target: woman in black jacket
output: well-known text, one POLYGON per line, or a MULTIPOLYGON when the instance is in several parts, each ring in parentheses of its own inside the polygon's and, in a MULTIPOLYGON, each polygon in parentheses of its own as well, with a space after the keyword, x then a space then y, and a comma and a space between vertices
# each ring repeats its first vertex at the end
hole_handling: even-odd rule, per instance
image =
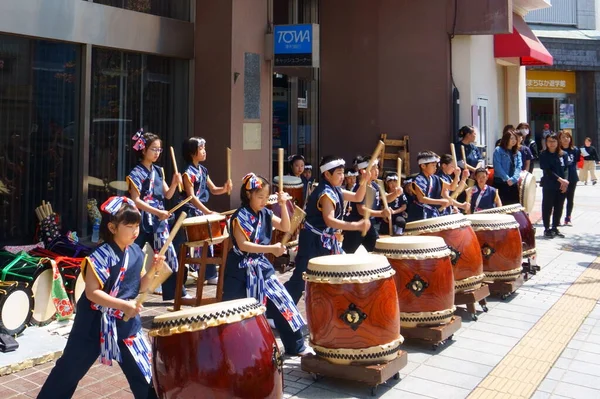
POLYGON ((563 151, 567 156, 567 174, 566 179, 570 182, 566 194, 566 200, 567 204, 566 209, 566 214, 564 222, 564 226, 572 226, 571 217, 574 204, 574 194, 579 180, 577 172, 577 163, 580 157, 580 149, 574 146, 572 134, 568 131, 562 129, 559 134, 559 142, 563 151))
POLYGON ((558 228, 562 214, 565 196, 570 182, 565 178, 568 160, 566 154, 560 149, 557 135, 553 133, 546 137, 545 142, 546 149, 540 153, 540 167, 543 171, 542 184, 543 189, 542 208, 542 214, 545 231, 544 236, 548 238, 553 238, 557 236, 564 238, 564 235, 559 232, 558 228), (552 214, 552 229, 550 226, 550 218, 552 214))

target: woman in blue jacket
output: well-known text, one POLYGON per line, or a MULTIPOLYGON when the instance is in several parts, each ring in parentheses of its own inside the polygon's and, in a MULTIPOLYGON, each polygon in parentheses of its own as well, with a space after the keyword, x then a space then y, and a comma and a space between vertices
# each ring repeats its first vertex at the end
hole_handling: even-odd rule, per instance
POLYGON ((560 223, 566 194, 570 182, 565 178, 568 162, 567 154, 560 149, 558 138, 556 134, 552 133, 546 137, 545 142, 546 149, 540 153, 540 167, 543 171, 542 184, 543 189, 542 206, 542 216, 545 230, 543 235, 548 238, 560 237, 564 237, 557 228, 560 223), (550 227, 550 218, 552 215, 552 227, 550 227))
POLYGON ((507 205, 519 203, 519 199, 518 180, 520 175, 522 164, 521 155, 518 148, 518 140, 514 131, 510 130, 503 135, 499 145, 494 151, 493 157, 494 175, 494 186, 498 189, 500 198, 504 206, 507 205))

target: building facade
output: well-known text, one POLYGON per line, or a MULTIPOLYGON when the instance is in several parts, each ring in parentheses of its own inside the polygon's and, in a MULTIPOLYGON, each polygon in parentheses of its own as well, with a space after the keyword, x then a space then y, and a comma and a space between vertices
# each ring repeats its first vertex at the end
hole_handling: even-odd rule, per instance
MULTIPOLYGON (((492 55, 484 61, 491 70, 480 76, 474 52, 466 63, 456 63, 459 56, 485 40, 488 52, 493 35, 513 34, 514 8, 512 0, 446 0, 435 3, 406 0, 162 0, 3 0, 0 7, 0 242, 32 242, 36 223, 33 210, 42 200, 50 201, 62 216, 64 229, 76 230, 83 238, 91 233, 85 209, 88 199, 104 200, 107 196, 124 193, 124 177, 136 161, 131 149, 131 136, 141 127, 159 134, 165 147, 174 146, 177 153, 183 139, 192 135, 207 138, 207 166, 215 184, 226 180, 225 147, 233 150, 232 175, 235 184, 234 195, 211 198, 209 207, 223 211, 239 204, 239 181, 249 170, 272 178, 274 148, 283 147, 288 155, 300 152, 316 165, 322 155, 337 154, 350 161, 357 155, 372 152, 382 132, 393 138, 410 135, 413 171, 416 167, 416 153, 426 149, 445 154, 460 124, 472 124, 473 105, 485 108, 482 93, 488 96, 488 106, 503 109, 505 100, 497 100, 494 92, 477 89, 478 82, 497 81, 496 92, 508 84, 511 96, 526 86, 521 65, 512 72, 505 72, 492 55), (273 60, 273 27, 288 24, 317 24, 320 32, 318 67, 275 66, 273 60), (469 69, 474 76, 468 89, 460 83, 469 69), (460 88, 460 105, 453 99, 454 87, 460 88), (460 40, 472 42, 461 48, 460 40)), ((503 116, 480 116, 493 126, 500 126, 503 116)), ((165 156, 161 161, 168 177, 172 172, 171 161, 165 156)), ((540 0, 521 0, 527 4, 539 4, 540 0)))

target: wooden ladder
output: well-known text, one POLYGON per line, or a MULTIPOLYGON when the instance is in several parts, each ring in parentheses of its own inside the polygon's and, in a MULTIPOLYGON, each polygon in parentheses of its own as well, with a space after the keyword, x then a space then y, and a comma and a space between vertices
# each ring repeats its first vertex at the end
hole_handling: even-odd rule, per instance
POLYGON ((402 171, 403 175, 408 176, 410 175, 410 163, 409 140, 409 136, 407 135, 403 136, 402 139, 388 139, 386 133, 382 133, 380 139, 385 145, 385 146, 379 157, 379 168, 382 174, 386 171, 397 171, 397 158, 402 158, 402 171))

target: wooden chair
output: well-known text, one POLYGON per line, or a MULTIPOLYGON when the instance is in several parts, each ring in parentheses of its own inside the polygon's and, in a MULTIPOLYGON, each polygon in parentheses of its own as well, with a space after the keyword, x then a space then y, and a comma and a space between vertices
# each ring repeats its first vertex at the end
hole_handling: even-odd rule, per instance
POLYGON ((406 176, 410 175, 410 163, 409 140, 409 136, 405 135, 400 139, 388 139, 386 133, 382 133, 380 139, 385 145, 385 146, 379 157, 380 170, 382 174, 386 171, 397 171, 397 158, 402 158, 402 173, 406 176))

